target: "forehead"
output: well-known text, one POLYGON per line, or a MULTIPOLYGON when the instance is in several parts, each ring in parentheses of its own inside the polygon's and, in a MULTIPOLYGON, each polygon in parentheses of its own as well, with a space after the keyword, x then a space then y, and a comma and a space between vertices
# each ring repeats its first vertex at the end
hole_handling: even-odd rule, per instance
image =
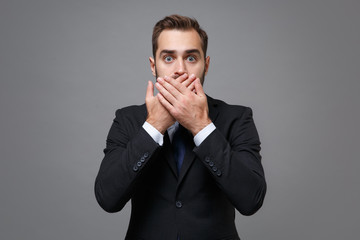
POLYGON ((180 53, 190 49, 198 49, 201 53, 203 56, 203 52, 201 46, 201 39, 198 33, 194 30, 193 29, 189 30, 181 30, 173 29, 171 30, 163 30, 160 34, 158 40, 158 47, 156 55, 157 54, 158 56, 158 53, 165 49, 168 50, 173 50, 180 53))

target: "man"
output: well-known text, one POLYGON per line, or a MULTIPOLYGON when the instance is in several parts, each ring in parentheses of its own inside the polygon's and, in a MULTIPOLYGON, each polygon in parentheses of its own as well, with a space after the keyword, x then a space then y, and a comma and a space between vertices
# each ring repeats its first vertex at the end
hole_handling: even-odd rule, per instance
POLYGON ((178 15, 166 16, 155 25, 153 33, 153 58, 149 58, 152 72, 157 79, 155 86, 160 92, 154 96, 154 86, 149 80, 144 105, 128 107, 118 110, 107 139, 105 154, 95 184, 95 194, 98 202, 105 211, 112 212, 120 211, 131 198, 132 206, 131 217, 126 239, 204 240, 215 239, 239 239, 234 223, 235 213, 234 208, 244 215, 250 215, 256 212, 262 205, 266 190, 266 185, 261 162, 259 138, 252 117, 251 109, 246 107, 230 105, 205 95, 202 85, 209 67, 210 57, 206 56, 207 42, 207 35, 199 26, 196 20, 178 15))

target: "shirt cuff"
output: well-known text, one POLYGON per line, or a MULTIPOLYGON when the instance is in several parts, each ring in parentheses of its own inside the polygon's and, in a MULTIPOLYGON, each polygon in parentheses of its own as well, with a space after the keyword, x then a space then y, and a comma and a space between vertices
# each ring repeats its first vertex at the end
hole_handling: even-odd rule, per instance
POLYGON ((161 146, 163 145, 163 137, 164 137, 157 129, 147 122, 145 121, 142 127, 143 127, 146 132, 153 138, 153 140, 161 146))
POLYGON ((211 123, 209 124, 199 132, 195 135, 194 140, 194 142, 197 147, 216 129, 215 124, 211 123))

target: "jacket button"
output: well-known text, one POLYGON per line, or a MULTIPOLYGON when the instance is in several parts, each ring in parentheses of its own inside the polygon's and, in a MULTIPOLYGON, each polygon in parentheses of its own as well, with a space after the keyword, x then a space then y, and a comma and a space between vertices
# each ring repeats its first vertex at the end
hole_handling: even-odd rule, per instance
POLYGON ((141 161, 137 162, 137 166, 139 167, 143 164, 140 162, 141 161))
POLYGON ((215 166, 214 165, 214 164, 211 160, 209 163, 210 168, 211 167, 215 166))
POLYGON ((182 206, 182 202, 180 201, 176 201, 176 206, 177 208, 181 208, 182 206))
POLYGON ((209 163, 210 161, 210 157, 206 157, 205 160, 206 163, 209 163))
POLYGON ((213 166, 215 167, 212 167, 212 170, 215 172, 218 170, 217 167, 213 166))
POLYGON ((150 155, 149 154, 148 152, 145 152, 143 156, 146 158, 150 155))
POLYGON ((144 163, 145 161, 145 157, 141 157, 140 162, 144 163))
POLYGON ((222 174, 222 173, 219 169, 216 173, 216 174, 219 178, 222 174))
POLYGON ((136 172, 138 171, 138 167, 136 165, 133 167, 133 171, 136 172))

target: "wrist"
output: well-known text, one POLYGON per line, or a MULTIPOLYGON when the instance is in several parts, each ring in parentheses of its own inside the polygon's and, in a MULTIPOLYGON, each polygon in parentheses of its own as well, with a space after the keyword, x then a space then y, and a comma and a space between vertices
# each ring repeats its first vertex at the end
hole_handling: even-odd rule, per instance
POLYGON ((203 121, 202 121, 197 124, 196 123, 192 129, 190 129, 190 130, 193 136, 195 136, 203 129, 211 123, 213 122, 208 118, 203 121))
POLYGON ((159 124, 158 121, 156 121, 150 118, 147 118, 146 121, 147 122, 153 127, 157 130, 162 134, 164 134, 166 130, 166 129, 159 124))
POLYGON ((146 122, 147 122, 151 125, 163 135, 164 135, 166 131, 175 121, 167 123, 164 122, 160 120, 153 119, 150 117, 149 116, 146 120, 146 122))

